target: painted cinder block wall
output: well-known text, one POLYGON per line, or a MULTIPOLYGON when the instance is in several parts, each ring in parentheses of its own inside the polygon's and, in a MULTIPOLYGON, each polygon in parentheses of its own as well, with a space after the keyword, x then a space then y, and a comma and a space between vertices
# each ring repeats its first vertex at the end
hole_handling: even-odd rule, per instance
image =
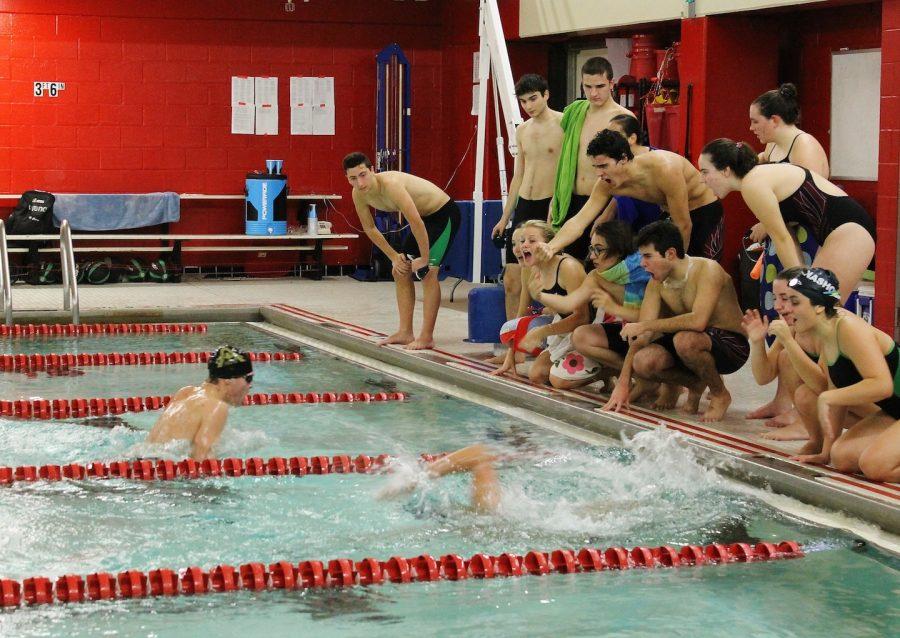
MULTIPOLYGON (((464 153, 476 120, 470 115, 472 51, 477 50, 477 0, 429 1, 359 0, 297 2, 295 13, 285 13, 279 2, 189 0, 124 3, 111 0, 62 0, 52 3, 24 0, 0 3, 0 193, 18 193, 33 187, 59 192, 147 192, 161 190, 217 194, 241 192, 246 172, 263 167, 265 158, 283 158, 293 192, 339 193, 346 196, 337 209, 356 224, 339 161, 350 150, 374 151, 375 53, 390 42, 400 43, 412 65, 412 171, 443 186, 464 153), (230 79, 232 75, 278 75, 280 126, 278 137, 231 135, 230 131, 230 79), (292 75, 334 76, 337 114, 334 137, 289 135, 288 78, 292 75), (34 98, 33 81, 58 80, 67 84, 59 98, 34 98)), ((242 232, 241 206, 237 203, 185 202, 178 232, 242 232)), ((449 190, 457 198, 471 197, 474 144, 449 190)), ((525 71, 547 72, 544 44, 520 46, 525 71)), ((361 240, 345 253, 330 253, 329 263, 361 263, 367 261, 368 241, 361 240)), ((489 174, 497 175, 492 131, 488 143, 489 174)), ((503 3, 504 19, 516 21, 518 2, 503 3)), ((351 228, 338 214, 326 214, 340 231, 351 228)), ((486 195, 497 195, 496 180, 486 195)))

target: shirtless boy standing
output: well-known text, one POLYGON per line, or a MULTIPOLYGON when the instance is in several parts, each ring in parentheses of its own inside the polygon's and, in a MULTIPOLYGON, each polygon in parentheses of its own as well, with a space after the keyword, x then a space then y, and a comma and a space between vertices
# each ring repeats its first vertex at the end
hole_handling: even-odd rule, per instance
POLYGON ((625 196, 659 205, 666 210, 680 233, 688 254, 719 261, 722 255, 724 236, 723 208, 720 201, 701 179, 700 173, 686 158, 666 150, 658 150, 635 157, 623 135, 606 129, 597 134, 588 145, 586 154, 590 159, 597 178, 583 207, 562 227, 548 247, 552 254, 578 241, 593 224, 605 222, 612 215, 607 206, 613 196, 625 196))
MULTIPOLYGON (((526 74, 521 77, 514 88, 520 105, 530 119, 516 129, 516 138, 518 151, 514 165, 514 171, 502 217, 492 230, 492 238, 503 234, 511 217, 513 230, 522 223, 534 219, 548 221, 556 170, 563 134, 560 124, 562 114, 549 108, 546 103, 549 98, 546 80, 538 74, 526 74)), ((512 251, 511 231, 506 236, 506 258, 503 278, 507 319, 514 318, 519 299, 521 284, 521 269, 512 251)))
MULTIPOLYGON (((592 191, 596 178, 595 172, 587 152, 588 145, 597 133, 607 128, 612 118, 621 114, 633 115, 630 111, 618 104, 612 97, 613 68, 604 57, 592 57, 584 63, 581 70, 582 87, 586 100, 579 100, 569 105, 565 110, 561 121, 564 137, 557 169, 551 215, 553 228, 559 230, 568 219, 573 217, 581 210, 592 191)), ((573 236, 566 244, 569 248, 566 252, 580 260, 586 259, 590 240, 590 228, 584 227, 580 237, 573 236)))
POLYGON ((352 187, 352 196, 358 217, 368 238, 392 260, 392 272, 395 282, 400 324, 398 331, 382 341, 379 345, 400 344, 411 350, 434 348, 433 334, 441 297, 438 275, 438 270, 460 225, 460 213, 457 205, 444 191, 425 179, 399 171, 374 172, 370 160, 362 153, 354 152, 343 158, 344 173, 352 187), (407 222, 411 231, 400 252, 395 251, 375 226, 371 209, 387 212, 399 212, 407 222), (413 333, 413 314, 415 303, 413 275, 422 280, 424 297, 423 325, 417 339, 413 333))
POLYGON ((178 391, 150 431, 146 442, 163 443, 175 440, 192 441, 191 458, 200 461, 211 457, 211 448, 218 440, 225 427, 229 406, 240 406, 251 386, 253 374, 252 364, 247 354, 231 346, 225 345, 220 347, 211 355, 208 364, 209 378, 199 386, 186 386, 178 391))
POLYGON ((669 221, 659 221, 646 226, 639 234, 636 241, 642 265, 652 277, 646 289, 638 320, 623 327, 620 334, 630 345, 618 382, 604 409, 618 410, 628 404, 631 372, 642 378, 667 384, 655 406, 664 410, 674 406, 683 385, 690 391, 683 411, 697 413, 703 391, 709 387, 709 408, 699 417, 704 421, 717 421, 723 418, 732 400, 721 375, 733 373, 743 366, 751 351, 742 326, 742 314, 731 278, 717 262, 701 257, 686 255, 679 230, 669 221))

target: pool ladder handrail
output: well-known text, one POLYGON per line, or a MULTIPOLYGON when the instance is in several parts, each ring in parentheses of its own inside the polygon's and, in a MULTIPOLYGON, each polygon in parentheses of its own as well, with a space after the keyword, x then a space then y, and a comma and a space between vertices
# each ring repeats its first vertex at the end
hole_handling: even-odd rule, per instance
POLYGON ((5 224, 1 219, 0 222, 0 290, 0 302, 2 305, 5 325, 9 326, 13 325, 10 270, 9 256, 5 224))
POLYGON ((68 220, 63 220, 60 229, 60 248, 63 294, 63 302, 64 310, 72 310, 72 323, 76 325, 80 324, 80 309, 72 239, 70 226, 68 220))

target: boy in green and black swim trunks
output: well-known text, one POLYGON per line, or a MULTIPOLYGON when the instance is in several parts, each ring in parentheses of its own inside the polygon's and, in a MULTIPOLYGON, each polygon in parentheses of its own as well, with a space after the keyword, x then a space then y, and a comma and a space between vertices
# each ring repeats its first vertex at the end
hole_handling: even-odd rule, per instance
POLYGON ((355 152, 344 157, 343 166, 346 176, 352 187, 352 198, 363 229, 371 241, 391 259, 393 265, 392 272, 396 285, 400 323, 398 331, 382 341, 380 345, 395 343, 404 345, 411 350, 433 348, 433 333, 441 297, 437 275, 438 270, 460 225, 460 212, 455 202, 442 190, 429 181, 407 173, 396 171, 375 172, 369 159, 363 153, 355 152), (372 209, 388 212, 399 212, 409 225, 411 231, 400 253, 393 249, 374 224, 372 209), (413 275, 422 278, 424 297, 424 315, 422 328, 417 339, 413 330, 413 313, 415 302, 413 275))

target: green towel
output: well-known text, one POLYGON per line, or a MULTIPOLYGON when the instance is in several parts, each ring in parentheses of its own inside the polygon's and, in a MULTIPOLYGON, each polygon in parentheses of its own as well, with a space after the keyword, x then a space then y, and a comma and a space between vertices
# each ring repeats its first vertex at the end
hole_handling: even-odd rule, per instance
POLYGON ((552 227, 557 230, 562 226, 570 203, 577 172, 578 153, 581 133, 589 104, 589 100, 577 100, 568 106, 564 111, 561 123, 564 133, 563 141, 556 173, 554 193, 551 210, 552 227))

